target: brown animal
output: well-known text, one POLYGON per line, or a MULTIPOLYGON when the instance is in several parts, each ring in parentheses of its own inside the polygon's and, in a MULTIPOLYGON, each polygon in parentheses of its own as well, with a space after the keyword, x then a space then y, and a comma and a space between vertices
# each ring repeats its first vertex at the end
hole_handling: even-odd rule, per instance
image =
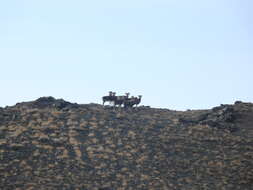
POLYGON ((110 103, 115 101, 116 99, 116 95, 115 97, 116 93, 111 91, 109 92, 109 96, 104 96, 102 97, 103 103, 103 107, 105 102, 109 102, 110 103))
POLYGON ((131 93, 126 93, 126 95, 124 96, 116 96, 116 99, 114 101, 114 106, 117 106, 117 104, 120 108, 123 103, 124 105, 124 103, 128 98, 129 100, 129 94, 131 93))
POLYGON ((137 106, 141 101, 142 96, 140 94, 138 97, 134 97, 132 96, 129 100, 128 98, 125 102, 124 100, 124 106, 125 108, 129 107, 133 107, 135 104, 137 108, 137 106))

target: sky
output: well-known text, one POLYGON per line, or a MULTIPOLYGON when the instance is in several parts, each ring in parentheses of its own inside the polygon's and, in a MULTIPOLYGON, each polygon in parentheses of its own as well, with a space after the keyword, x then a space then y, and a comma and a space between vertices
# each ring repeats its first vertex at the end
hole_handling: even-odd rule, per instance
POLYGON ((0 102, 1 107, 14 105, 18 102, 31 101, 43 96, 51 96, 64 99, 71 102, 84 103, 102 103, 101 97, 108 94, 108 91, 115 91, 119 96, 129 91, 131 96, 143 95, 141 105, 179 110, 194 109, 208 109, 221 104, 231 104, 238 100, 249 102, 253 102, 253 4, 253 0, 117 0, 35 0, 9 0, 0 2, 0 83, 1 87, 0 102))

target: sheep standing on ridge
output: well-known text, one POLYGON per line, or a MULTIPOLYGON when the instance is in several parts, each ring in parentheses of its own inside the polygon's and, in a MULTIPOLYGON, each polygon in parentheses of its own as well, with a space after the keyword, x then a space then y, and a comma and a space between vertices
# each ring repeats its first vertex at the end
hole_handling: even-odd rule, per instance
POLYGON ((126 95, 124 96, 116 96, 116 99, 114 101, 114 108, 117 104, 120 108, 123 103, 124 105, 124 103, 128 98, 129 100, 129 94, 131 93, 126 93, 126 95))
POLYGON ((121 107, 122 105, 123 104, 125 108, 132 107, 135 105, 136 105, 136 108, 138 104, 140 104, 142 96, 140 95, 137 97, 132 96, 130 99, 129 96, 130 93, 124 93, 127 95, 123 96, 116 96, 116 93, 111 91, 109 93, 109 96, 104 96, 102 97, 103 103, 103 107, 105 102, 109 102, 110 104, 113 103, 113 106, 116 107, 116 106, 121 107))
POLYGON ((116 93, 111 91, 109 92, 109 96, 104 96, 102 97, 103 103, 103 107, 105 102, 109 102, 110 103, 115 101, 116 99, 116 95, 115 97, 116 93))
POLYGON ((125 108, 129 107, 133 107, 135 104, 137 106, 141 101, 142 96, 140 95, 137 97, 131 97, 131 98, 126 100, 125 102, 124 100, 124 106, 125 108))

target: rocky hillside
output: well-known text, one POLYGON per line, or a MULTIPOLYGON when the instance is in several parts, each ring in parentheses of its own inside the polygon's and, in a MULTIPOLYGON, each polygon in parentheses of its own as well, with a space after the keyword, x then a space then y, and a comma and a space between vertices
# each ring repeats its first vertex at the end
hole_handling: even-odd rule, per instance
POLYGON ((20 103, 12 107, 0 108, 0 189, 41 190, 51 189, 68 190, 76 189, 85 190, 183 190, 195 189, 200 190, 228 190, 250 190, 253 186, 253 104, 249 103, 237 102, 233 105, 222 105, 209 110, 189 110, 184 112, 165 109, 157 109, 146 107, 140 107, 132 109, 115 109, 97 104, 88 104, 82 105, 69 103, 63 100, 57 100, 51 97, 45 97, 31 102, 20 103))

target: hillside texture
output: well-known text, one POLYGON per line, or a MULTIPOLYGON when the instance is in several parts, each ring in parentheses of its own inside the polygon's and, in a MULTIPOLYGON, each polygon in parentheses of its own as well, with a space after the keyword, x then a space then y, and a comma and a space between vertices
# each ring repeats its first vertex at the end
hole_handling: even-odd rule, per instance
POLYGON ((12 107, 0 108, 0 189, 7 190, 19 189, 23 190, 44 190, 49 189, 70 190, 74 189, 85 190, 195 190, 248 190, 253 189, 253 104, 249 103, 237 102, 233 105, 222 105, 209 110, 189 110, 185 112, 151 108, 143 106, 131 109, 104 107, 98 104, 88 104, 82 105, 69 103, 63 100, 57 100, 51 97, 44 97, 35 101, 20 103, 12 107))

